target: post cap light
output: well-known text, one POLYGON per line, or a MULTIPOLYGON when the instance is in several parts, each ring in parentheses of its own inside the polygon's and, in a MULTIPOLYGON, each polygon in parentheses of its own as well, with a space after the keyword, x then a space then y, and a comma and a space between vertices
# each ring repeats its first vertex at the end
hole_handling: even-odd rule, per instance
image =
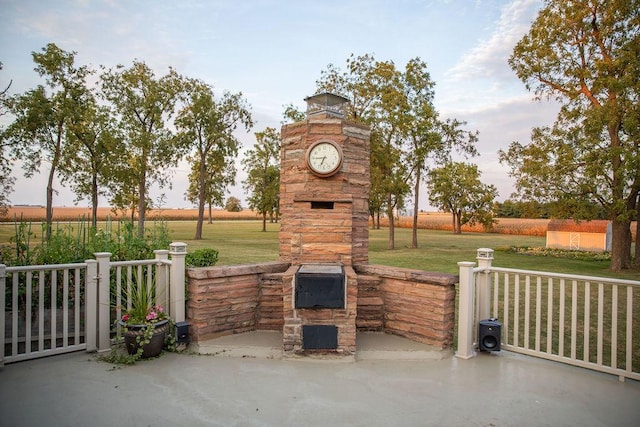
POLYGON ((186 253, 187 251, 187 244, 182 242, 175 242, 169 245, 169 247, 171 252, 174 253, 186 253))
POLYGON ((489 248, 479 248, 477 251, 477 259, 480 260, 493 260, 493 256, 494 250, 489 248))

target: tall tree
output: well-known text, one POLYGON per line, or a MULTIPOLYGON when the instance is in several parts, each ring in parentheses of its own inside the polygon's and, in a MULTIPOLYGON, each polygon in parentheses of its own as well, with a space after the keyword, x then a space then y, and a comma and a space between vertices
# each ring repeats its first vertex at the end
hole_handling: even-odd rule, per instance
POLYGON ((234 134, 240 125, 247 131, 254 125, 247 101, 242 97, 242 93, 232 94, 226 91, 219 100, 215 99, 212 87, 200 81, 192 80, 189 84, 189 93, 187 103, 177 116, 176 125, 179 131, 179 138, 193 151, 194 169, 190 175, 190 181, 196 180, 198 211, 198 217, 195 236, 196 240, 202 239, 205 203, 222 205, 227 186, 235 182, 235 160, 241 143, 234 134))
MULTIPOLYGON (((126 152, 122 154, 128 159, 127 179, 134 179, 137 187, 137 202, 138 218, 137 231, 140 236, 144 235, 146 211, 151 202, 147 194, 151 185, 156 182, 161 188, 170 184, 170 167, 175 166, 184 153, 184 148, 177 143, 168 122, 174 115, 179 97, 184 91, 184 79, 171 68, 167 74, 158 78, 145 62, 134 61, 133 65, 127 69, 122 66, 106 71, 101 77, 102 95, 110 102, 119 121, 119 127, 126 143, 126 152)), ((131 187, 124 183, 122 187, 131 187)))
POLYGON ((241 161, 248 175, 243 187, 249 194, 247 201, 250 208, 262 215, 262 231, 266 232, 266 216, 278 211, 280 172, 279 166, 281 141, 279 133, 273 128, 267 127, 264 131, 255 133, 256 141, 252 149, 247 152, 245 158, 241 161))
MULTIPOLYGON (((9 141, 5 141, 4 132, 4 128, 0 126, 0 217, 6 215, 9 204, 9 195, 12 191, 15 180, 11 175, 11 162, 10 145, 9 141)), ((7 105, 8 91, 11 85, 11 80, 7 86, 0 91, 0 118, 8 112, 7 105)), ((4 67, 0 61, 0 71, 4 67)))
POLYGON ((392 61, 378 61, 371 55, 355 56, 351 55, 347 62, 347 72, 342 72, 330 63, 317 82, 318 91, 328 91, 342 94, 351 100, 349 118, 369 125, 371 129, 372 160, 371 177, 373 199, 384 201, 380 208, 384 208, 389 219, 389 232, 388 247, 392 250, 395 246, 395 228, 394 219, 396 210, 404 205, 404 199, 410 191, 408 166, 401 161, 402 153, 403 132, 406 128, 404 113, 408 110, 406 97, 404 93, 403 76, 396 68, 392 61))
POLYGON ((75 52, 66 52, 51 42, 40 53, 32 52, 32 56, 36 65, 35 70, 40 76, 44 77, 49 91, 41 86, 14 97, 8 102, 9 108, 15 119, 4 134, 14 143, 15 155, 23 161, 26 176, 29 177, 40 170, 41 162, 45 161, 50 165, 48 175, 46 191, 46 238, 50 238, 53 213, 54 178, 58 172, 66 139, 66 135, 69 118, 78 106, 78 99, 86 88, 86 78, 91 71, 85 66, 75 67, 75 52))
POLYGON ((389 219, 389 233, 388 248, 395 248, 395 212, 403 207, 413 185, 414 209, 412 247, 417 247, 417 226, 420 185, 431 160, 442 163, 449 161, 453 149, 466 156, 477 154, 474 146, 477 141, 477 133, 463 131, 460 127, 466 123, 455 120, 441 121, 433 104, 434 94, 434 84, 428 72, 426 63, 419 58, 410 59, 403 69, 398 69, 392 61, 376 61, 372 55, 356 56, 352 55, 347 61, 348 71, 344 73, 330 64, 317 83, 319 90, 340 92, 351 99, 350 119, 367 123, 372 128, 371 147, 371 173, 370 212, 373 219, 384 208, 389 219))
POLYGON ((76 98, 77 107, 70 114, 67 129, 67 143, 62 153, 63 159, 60 169, 63 183, 68 183, 78 199, 89 198, 92 211, 91 220, 94 228, 97 224, 97 215, 99 196, 107 194, 107 184, 123 161, 120 154, 124 151, 122 141, 113 125, 112 118, 107 107, 98 105, 95 95, 88 89, 76 98))
POLYGON ((459 162, 451 162, 441 167, 429 170, 427 186, 430 192, 429 199, 431 203, 444 211, 452 214, 453 233, 461 234, 461 227, 466 224, 474 225, 480 223, 489 228, 493 223, 492 208, 494 200, 498 195, 497 189, 492 185, 483 184, 480 180, 480 174, 476 165, 459 162))
MULTIPOLYGON (((637 217, 637 206, 640 189, 640 109, 639 105, 640 93, 640 0, 547 0, 527 34, 518 42, 508 62, 528 89, 532 89, 539 98, 544 96, 554 98, 563 104, 553 128, 533 129, 531 145, 526 146, 514 141, 507 151, 501 151, 501 160, 510 165, 518 190, 531 197, 575 204, 576 199, 600 203, 612 222, 612 246, 611 269, 616 272, 630 267, 631 220, 637 217)), ((584 212, 576 211, 571 216, 584 219, 584 212)))

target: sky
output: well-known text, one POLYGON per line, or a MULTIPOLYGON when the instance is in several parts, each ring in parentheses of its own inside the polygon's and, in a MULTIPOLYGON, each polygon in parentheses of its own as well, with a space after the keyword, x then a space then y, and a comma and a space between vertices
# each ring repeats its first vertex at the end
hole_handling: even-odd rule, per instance
MULTIPOLYGON (((507 60, 517 42, 528 30, 542 5, 540 0, 297 0, 136 0, 0 0, 0 61, 4 64, 0 76, 0 88, 11 82, 9 94, 22 93, 44 82, 33 69, 32 52, 38 52, 50 42, 64 50, 76 52, 76 65, 115 67, 120 64, 129 67, 134 60, 144 61, 160 77, 171 67, 184 76, 201 79, 213 86, 216 94, 241 92, 250 105, 255 125, 250 131, 237 133, 245 151, 255 144, 255 133, 270 127, 281 128, 284 106, 291 104, 305 110, 304 98, 315 93, 315 82, 330 63, 343 70, 350 55, 372 54, 377 61, 393 61, 400 70, 411 59, 417 57, 424 61, 435 85, 435 106, 442 119, 451 118, 468 122, 465 129, 479 132, 478 150, 481 155, 469 161, 478 165, 484 183, 496 186, 501 202, 514 193, 513 180, 498 159, 498 151, 507 149, 512 141, 529 142, 532 127, 552 125, 559 107, 546 101, 536 101, 508 65, 507 60)), ((17 179, 15 190, 9 197, 12 204, 45 205, 46 164, 40 174, 26 179, 17 164, 14 173, 17 179)), ((152 188, 151 195, 157 204, 163 194, 163 208, 193 208, 185 198, 189 165, 183 161, 173 171, 173 189, 152 188)), ((57 181, 53 206, 74 206, 75 195, 57 181)), ((237 161, 237 184, 230 189, 230 195, 245 200, 241 182, 246 175, 239 164, 242 152, 237 161)), ((420 209, 430 209, 426 192, 421 191, 420 209)), ((83 199, 77 206, 88 206, 89 202, 83 199)))

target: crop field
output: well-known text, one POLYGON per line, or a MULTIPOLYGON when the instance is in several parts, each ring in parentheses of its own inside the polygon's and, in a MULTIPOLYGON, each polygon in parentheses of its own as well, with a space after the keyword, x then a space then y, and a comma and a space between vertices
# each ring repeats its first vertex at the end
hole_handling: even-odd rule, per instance
MULTIPOLYGON (((396 229, 395 250, 388 250, 388 228, 369 229, 370 242, 369 261, 374 263, 456 274, 458 270, 457 261, 475 261, 477 248, 491 248, 495 250, 495 265, 500 267, 550 271, 640 280, 640 272, 636 271, 614 274, 610 273, 608 261, 584 260, 529 255, 509 250, 513 247, 544 248, 546 227, 550 220, 538 219, 500 219, 491 233, 481 232, 481 228, 464 228, 461 236, 451 233, 450 215, 441 213, 421 213, 419 217, 418 249, 411 249, 411 240, 410 218, 401 218, 396 229)), ((194 240, 197 213, 197 209, 166 209, 148 213, 148 227, 152 227, 155 220, 161 219, 166 220, 171 240, 186 242, 190 251, 200 248, 213 248, 219 251, 218 265, 228 265, 278 260, 278 223, 267 223, 267 232, 261 232, 262 225, 258 215, 248 210, 236 213, 214 210, 212 224, 205 221, 202 240, 194 240)), ((0 224, 0 245, 7 245, 15 233, 14 218, 30 221, 33 235, 30 242, 40 242, 42 235, 41 221, 44 217, 44 207, 16 207, 4 218, 6 222, 0 224)), ((85 208, 69 207, 55 207, 54 211, 55 227, 78 228, 79 218, 87 218, 89 210, 85 208)), ((109 208, 101 208, 98 220, 103 221, 109 217, 113 220, 128 219, 126 215, 113 216, 109 208)), ((105 222, 100 222, 98 228, 105 229, 105 222)))

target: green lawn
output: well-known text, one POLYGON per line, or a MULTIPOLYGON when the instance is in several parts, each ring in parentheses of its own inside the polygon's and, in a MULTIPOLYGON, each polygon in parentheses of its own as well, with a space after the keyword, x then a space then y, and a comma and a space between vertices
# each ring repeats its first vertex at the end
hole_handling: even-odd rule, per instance
MULTIPOLYGON (((380 264, 456 274, 458 270, 457 263, 461 261, 476 261, 476 249, 481 248, 494 248, 494 265, 501 267, 558 272, 587 275, 623 278, 633 280, 640 280, 640 272, 636 271, 620 274, 614 274, 609 271, 609 263, 605 261, 586 261, 516 254, 505 251, 512 246, 545 247, 544 237, 521 236, 489 233, 465 233, 461 235, 455 235, 450 232, 433 230, 418 230, 419 249, 411 249, 411 230, 396 228, 395 250, 388 250, 388 228, 378 230, 370 230, 370 263, 380 264)), ((267 232, 261 232, 261 221, 228 221, 218 220, 210 224, 204 223, 202 240, 192 240, 195 233, 195 221, 168 221, 171 239, 187 243, 189 252, 203 247, 213 248, 219 251, 219 265, 228 265, 278 261, 278 238, 279 224, 267 224, 267 232)), ((13 223, 0 223, 0 245, 8 244, 15 231, 13 223)), ((31 228, 36 235, 30 239, 32 243, 40 243, 41 226, 35 222, 31 228)))
MULTIPOLYGON (((640 271, 613 275, 609 270, 609 263, 600 261, 585 261, 507 253, 506 249, 512 246, 545 247, 545 238, 539 237, 486 233, 467 233, 460 235, 455 235, 450 232, 433 230, 418 230, 419 249, 411 249, 411 229, 396 229, 395 250, 388 250, 388 229, 384 228, 379 230, 370 230, 370 263, 380 264, 456 274, 458 270, 457 261, 476 261, 476 249, 481 248, 494 248, 494 265, 502 267, 559 272, 640 280, 640 271)), ((261 232, 261 221, 216 221, 212 224, 204 224, 203 233, 203 240, 192 240, 195 230, 195 222, 185 221, 183 222, 169 222, 173 240, 187 242, 189 250, 205 247, 213 248, 219 251, 219 265, 243 264, 278 260, 278 238, 279 224, 267 224, 267 232, 261 232)))

